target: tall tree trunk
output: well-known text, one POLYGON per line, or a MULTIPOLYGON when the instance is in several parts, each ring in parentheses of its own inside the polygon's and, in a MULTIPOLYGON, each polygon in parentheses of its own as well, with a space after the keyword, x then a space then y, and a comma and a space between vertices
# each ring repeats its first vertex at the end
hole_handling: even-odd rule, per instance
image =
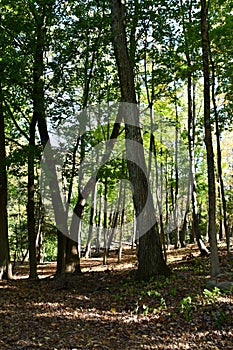
POLYGON ((37 271, 36 243, 35 220, 35 203, 34 198, 35 186, 34 182, 35 178, 34 170, 35 154, 35 138, 36 118, 34 113, 30 124, 29 137, 28 163, 28 193, 27 216, 28 233, 29 249, 29 255, 30 271, 29 278, 34 279, 38 278, 37 271))
MULTIPOLYGON (((179 224, 178 226, 179 219, 178 221, 178 199, 179 185, 178 166, 178 140, 179 122, 178 107, 177 100, 177 96, 175 96, 175 113, 176 117, 175 122, 175 194, 174 213, 174 225, 175 223, 174 232, 174 240, 175 238, 174 244, 174 248, 177 249, 180 247, 179 224)), ((176 85, 175 87, 175 92, 176 90, 176 85)))
POLYGON ((170 270, 165 263, 162 252, 162 248, 158 231, 156 227, 155 211, 152 197, 147 179, 145 177, 147 173, 142 145, 142 139, 139 124, 139 112, 136 103, 136 96, 133 76, 133 72, 128 52, 125 27, 125 10, 122 0, 110 0, 112 23, 113 42, 118 71, 120 81, 122 104, 125 119, 126 137, 126 154, 130 180, 133 187, 133 197, 135 212, 137 220, 137 229, 139 233, 138 270, 137 278, 147 280, 160 274, 168 275, 170 270), (144 227, 151 227, 145 232, 144 227), (144 207, 147 202, 148 204, 146 210, 144 207), (131 140, 134 146, 132 147, 131 140))
MULTIPOLYGON (((193 229, 192 232, 196 239, 201 255, 208 255, 209 253, 208 249, 206 248, 201 236, 199 225, 199 218, 197 197, 196 190, 196 172, 194 148, 195 142, 195 84, 192 85, 192 66, 190 54, 189 39, 187 34, 186 29, 184 14, 185 11, 182 0, 180 0, 180 3, 182 11, 182 21, 183 29, 185 44, 185 54, 187 62, 188 68, 187 88, 188 102, 188 143, 189 147, 190 167, 190 180, 191 184, 192 206, 192 217, 193 221, 192 225, 193 229)), ((189 24, 192 24, 192 3, 191 1, 188 14, 189 16, 189 24)))
MULTIPOLYGON (((56 175, 55 164, 53 158, 49 141, 49 136, 45 116, 44 77, 43 78, 44 70, 44 64, 43 59, 45 47, 44 17, 39 15, 33 11, 34 16, 36 23, 36 38, 33 69, 33 90, 32 94, 33 108, 33 117, 38 122, 38 126, 40 137, 42 144, 45 148, 44 154, 46 167, 50 169, 51 178, 49 180, 49 185, 52 198, 53 207, 60 208, 55 211, 56 226, 60 228, 62 232, 68 232, 67 225, 64 221, 65 213, 61 199, 58 181, 56 175)), ((65 243, 66 241, 59 230, 58 239, 58 256, 60 260, 58 263, 60 272, 64 272, 65 268, 64 264, 65 260, 65 243)))
POLYGON ((199 224, 199 218, 198 205, 196 189, 197 189, 196 178, 195 155, 194 156, 195 133, 195 113, 192 107, 195 103, 194 97, 192 100, 192 78, 190 73, 188 80, 188 142, 189 146, 190 166, 190 175, 191 189, 192 203, 193 235, 195 238, 199 249, 202 256, 209 255, 209 251, 205 245, 201 237, 200 229, 199 224))
POLYGON ((104 211, 103 226, 104 244, 103 262, 103 265, 107 265, 108 249, 108 242, 107 244, 108 239, 107 234, 108 230, 107 226, 107 197, 108 189, 107 178, 105 178, 104 181, 104 211))
POLYGON ((209 222, 208 231, 210 243, 211 256, 211 276, 214 277, 220 272, 219 260, 217 244, 216 219, 216 194, 215 189, 214 156, 213 148, 211 127, 210 112, 210 80, 209 73, 210 75, 209 65, 209 51, 208 28, 208 11, 207 7, 206 0, 201 0, 201 25, 202 47, 203 64, 204 82, 204 118, 205 136, 205 140, 207 155, 208 181, 208 193, 209 215, 209 222))
POLYGON ((3 107, 3 94, 2 87, 0 81, 0 243, 1 241, 0 248, 0 281, 4 278, 8 279, 12 278, 12 269, 10 261, 9 245, 8 238, 8 228, 7 205, 7 183, 6 160, 5 137, 5 121, 3 107))
MULTIPOLYGON (((220 194, 222 202, 223 220, 226 238, 227 252, 228 256, 229 255, 231 254, 230 249, 230 239, 228 223, 227 218, 227 210, 224 183, 222 173, 222 156, 221 152, 220 135, 218 116, 218 114, 215 96, 215 67, 213 59, 210 50, 210 59, 212 74, 212 100, 214 108, 215 125, 215 129, 217 148, 217 165, 218 173, 220 188, 220 194)), ((220 230, 222 230, 222 218, 220 221, 220 230)))

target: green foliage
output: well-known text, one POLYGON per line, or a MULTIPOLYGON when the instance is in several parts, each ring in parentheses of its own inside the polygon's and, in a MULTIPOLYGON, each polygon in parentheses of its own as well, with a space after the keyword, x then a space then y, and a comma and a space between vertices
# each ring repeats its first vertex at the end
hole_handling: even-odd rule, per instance
POLYGON ((146 303, 143 297, 139 297, 137 301, 136 302, 135 308, 133 312, 133 313, 146 315, 150 313, 154 313, 154 314, 159 312, 162 310, 167 308, 166 302, 159 292, 154 291, 148 291, 146 294, 149 296, 153 295, 156 297, 158 297, 158 300, 152 298, 149 303, 146 303))
MULTIPOLYGON (((3 110, 6 116, 7 158, 9 205, 9 228, 11 249, 21 256, 26 247, 27 164, 29 126, 33 113, 33 106, 32 102, 34 61, 36 50, 37 28, 42 23, 44 39, 44 53, 43 80, 45 96, 46 116, 52 131, 65 120, 77 115, 80 110, 94 104, 105 104, 112 100, 119 100, 120 89, 111 38, 109 8, 107 2, 85 1, 65 1, 58 5, 55 0, 38 1, 0 0, 1 13, 0 50, 0 66, 4 103, 3 110), (17 211, 24 212, 24 217, 16 237, 14 224, 12 217, 17 211), (17 202, 21 208, 15 207, 17 202)), ((152 1, 138 2, 128 1, 126 5, 126 18, 130 57, 134 70, 138 98, 142 110, 150 104, 155 108, 152 123, 148 111, 142 113, 140 123, 148 131, 143 134, 144 148, 149 150, 152 132, 155 140, 156 165, 152 164, 151 175, 153 186, 158 186, 161 193, 166 191, 168 205, 163 201, 161 218, 165 221, 172 211, 174 204, 172 193, 176 185, 174 174, 175 165, 174 154, 166 142, 174 143, 174 138, 170 130, 178 127, 183 143, 187 146, 187 78, 191 71, 195 93, 196 128, 195 133, 195 148, 197 195, 200 213, 200 233, 206 233, 208 212, 206 197, 208 191, 206 157, 204 146, 203 124, 202 69, 199 2, 188 2, 170 1, 156 2, 152 1), (161 185, 156 184, 156 171, 161 166, 161 185), (187 49, 191 54, 191 66, 187 61, 187 49), (178 108, 178 122, 176 118, 176 108, 178 108)), ((210 3, 209 12, 211 51, 215 67, 216 81, 215 94, 218 101, 218 109, 221 134, 232 125, 233 84, 232 69, 229 59, 232 55, 232 35, 233 21, 231 1, 216 0, 210 3)), ((74 174, 72 172, 73 149, 69 151, 61 173, 64 179, 64 190, 67 194, 70 183, 74 180, 71 207, 75 206, 78 196, 78 186, 92 175, 92 166, 88 162, 81 175, 80 164, 84 157, 93 157, 91 150, 108 139, 114 120, 104 125, 96 113, 97 126, 95 130, 85 130, 87 126, 82 113, 79 119, 74 118, 74 123, 79 123, 82 141, 77 150, 74 174)), ((98 196, 105 194, 104 183, 107 178, 108 192, 106 196, 109 204, 115 206, 119 194, 118 181, 128 178, 126 161, 116 157, 98 169, 98 196)), ((233 223, 231 168, 227 162, 224 180, 226 191, 229 224, 233 223)), ((56 257, 56 239, 45 235, 45 259, 52 260, 56 257)), ((132 222, 134 217, 131 188, 127 188, 125 222, 132 222)), ((179 170, 179 184, 186 175, 183 162, 188 158, 182 150, 181 155, 182 161, 179 170)), ((37 138, 35 170, 39 173, 39 162, 42 148, 37 138)), ((91 204, 88 201, 83 220, 88 224, 91 204)), ((156 290, 150 289, 147 293, 147 297, 155 296, 156 290)), ((195 265, 194 268, 204 271, 205 265, 195 265)), ((124 140, 124 130, 122 125, 120 139, 124 140)), ((170 294, 176 295, 176 290, 170 289, 170 294)), ((36 192, 39 193, 39 183, 36 183, 36 192)), ((36 199, 36 208, 39 201, 39 195, 36 199)), ((132 237, 127 231, 127 239, 132 237)), ((86 230, 83 235, 86 239, 86 230)))
POLYGON ((221 292, 219 288, 216 287, 212 290, 204 289, 203 293, 204 295, 204 301, 208 303, 216 303, 218 299, 219 296, 221 296, 221 292))
POLYGON ((186 296, 188 297, 185 297, 180 301, 179 310, 184 316, 186 321, 190 321, 192 317, 193 312, 196 310, 196 304, 192 298, 191 296, 186 296))
POLYGON ((53 233, 45 235, 43 245, 43 260, 46 261, 56 261, 57 255, 57 238, 55 233, 53 233))
POLYGON ((221 310, 213 310, 211 313, 212 318, 214 323, 217 328, 217 329, 221 330, 224 325, 226 321, 229 321, 229 315, 227 315, 221 310))

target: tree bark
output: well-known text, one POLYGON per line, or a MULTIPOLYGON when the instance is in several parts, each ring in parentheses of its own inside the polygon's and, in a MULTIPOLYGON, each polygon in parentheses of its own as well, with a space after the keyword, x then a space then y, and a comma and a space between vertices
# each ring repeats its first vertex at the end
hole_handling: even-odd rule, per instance
POLYGON ((96 208, 97 187, 97 184, 96 184, 94 189, 92 193, 92 197, 90 215, 89 224, 89 228, 87 242, 85 252, 85 258, 87 258, 91 257, 91 245, 93 232, 93 228, 95 216, 96 208))
MULTIPOLYGON (((194 152, 195 138, 195 87, 194 83, 192 84, 192 65, 191 61, 189 43, 188 41, 189 39, 187 35, 186 30, 184 15, 184 11, 185 11, 182 0, 180 0, 180 5, 182 9, 182 20, 184 36, 185 46, 185 54, 187 62, 188 68, 187 86, 188 106, 188 140, 190 163, 190 181, 191 185, 192 207, 193 232, 197 242, 201 255, 208 255, 209 252, 202 240, 199 225, 198 204, 196 192, 196 175, 195 156, 194 152), (193 85, 193 95, 192 92, 192 87, 193 85)), ((192 24, 192 2, 189 8, 189 24, 192 24)))
MULTIPOLYGON (((224 184, 222 172, 222 156, 220 138, 219 121, 217 108, 215 96, 215 67, 213 59, 211 53, 211 49, 210 52, 210 59, 212 74, 212 100, 214 109, 215 125, 216 140, 217 146, 217 165, 219 181, 220 189, 220 195, 222 202, 223 222, 225 231, 227 250, 227 254, 229 257, 231 253, 230 248, 230 239, 228 223, 227 216, 227 209, 224 184)), ((222 232, 222 218, 220 218, 220 232, 222 232)))
POLYGON ((10 261, 9 245, 8 236, 8 228, 7 205, 7 181, 6 160, 5 137, 5 121, 3 107, 3 96, 2 87, 0 81, 0 243, 1 241, 0 248, 0 280, 4 279, 4 278, 8 279, 12 278, 12 269, 10 261))
POLYGON ((214 277, 219 274, 220 270, 217 243, 216 220, 216 201, 214 163, 214 157, 212 137, 210 114, 210 80, 209 73, 210 75, 209 62, 209 53, 208 26, 208 11, 207 7, 206 0, 201 0, 201 25, 202 47, 203 68, 204 80, 204 118, 205 138, 205 142, 207 154, 208 182, 208 194, 209 216, 209 221, 208 232, 210 244, 210 248, 211 254, 210 253, 211 267, 211 276, 214 277))
POLYGON ((144 154, 143 152, 141 132, 139 126, 139 113, 136 102, 136 95, 132 68, 128 52, 125 27, 125 11, 123 2, 119 0, 110 0, 112 23, 112 30, 113 42, 120 83, 122 104, 124 116, 126 133, 126 154, 130 180, 133 187, 133 199, 137 223, 137 229, 139 233, 138 269, 137 276, 140 279, 147 280, 160 274, 167 275, 171 272, 164 260, 162 252, 162 248, 158 231, 156 227, 155 212, 152 197, 146 175, 147 173, 144 154), (144 234, 144 227, 149 223, 149 228, 144 234), (147 201, 148 204, 146 210, 143 209, 147 201), (130 141, 133 141, 133 147, 130 141))
POLYGON ((35 150, 35 135, 36 119, 34 114, 30 123, 29 138, 28 162, 28 192, 27 215, 28 234, 29 248, 29 255, 30 271, 29 278, 34 279, 38 279, 37 270, 36 244, 35 220, 35 206, 34 197, 35 187, 34 183, 35 177, 34 172, 35 150))
MULTIPOLYGON (((33 90, 32 94, 33 108, 33 117, 38 124, 39 133, 42 145, 45 147, 44 152, 45 163, 49 170, 51 177, 49 180, 49 185, 52 198, 53 206, 59 208, 59 210, 55 211, 55 216, 56 224, 60 231, 68 233, 67 224, 64 220, 65 216, 65 212, 61 198, 54 162, 49 141, 49 137, 45 115, 45 107, 44 84, 44 63, 43 59, 45 48, 45 34, 44 23, 45 19, 43 15, 40 16, 35 10, 32 10, 36 24, 36 31, 35 35, 36 37, 33 67, 33 90)), ((59 268, 58 269, 60 273, 65 271, 65 245, 66 241, 62 235, 63 234, 58 234, 58 258, 61 259, 58 263, 59 268)))

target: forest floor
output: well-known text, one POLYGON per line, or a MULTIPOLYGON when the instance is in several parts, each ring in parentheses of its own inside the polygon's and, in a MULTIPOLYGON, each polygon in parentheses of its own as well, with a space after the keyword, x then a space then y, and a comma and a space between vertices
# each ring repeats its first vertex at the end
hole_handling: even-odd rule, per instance
MULTIPOLYGON (((206 289, 206 283, 209 278, 209 257, 200 257, 195 246, 189 246, 175 251, 168 251, 168 261, 173 273, 170 278, 160 278, 147 283, 135 281, 134 273, 137 268, 136 263, 135 253, 129 249, 124 251, 122 263, 118 264, 116 255, 111 254, 108 265, 102 266, 102 259, 82 259, 82 275, 66 277, 60 280, 52 278, 56 268, 55 263, 44 263, 37 266, 40 277, 38 281, 28 280, 28 264, 20 265, 15 268, 16 275, 15 280, 0 282, 0 349, 46 349, 50 350, 61 349, 113 349, 117 350, 158 349, 215 349, 233 349, 233 291, 222 292, 218 289, 210 290, 206 289)), ((225 250, 221 249, 221 263, 222 273, 219 279, 226 281, 233 281, 233 264, 226 259, 225 250)))

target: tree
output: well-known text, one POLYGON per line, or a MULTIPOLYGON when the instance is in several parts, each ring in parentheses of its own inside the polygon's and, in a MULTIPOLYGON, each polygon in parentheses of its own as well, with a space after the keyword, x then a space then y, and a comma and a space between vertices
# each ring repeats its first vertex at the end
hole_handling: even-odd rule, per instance
MULTIPOLYGON (((0 81, 0 224, 0 243, 1 241, 0 248, 0 281, 4 278, 12 278, 12 272, 11 267, 9 250, 8 233, 8 228, 7 205, 7 183, 6 160, 5 137, 5 122, 3 104, 3 94, 2 87, 0 81)), ((1 67, 0 71, 1 77, 3 72, 3 67, 1 67)))
POLYGON ((201 26, 202 48, 203 65, 204 85, 204 120, 205 136, 205 140, 207 155, 208 181, 208 194, 209 216, 209 222, 208 229, 210 245, 211 257, 211 276, 214 277, 219 274, 220 270, 217 243, 216 220, 216 203, 215 180, 215 168, 213 147, 212 136, 212 131, 210 113, 210 83, 209 52, 208 27, 208 11, 207 7, 206 0, 201 0, 201 26))
MULTIPOLYGON (((182 13, 182 21, 184 40, 184 47, 185 55, 187 63, 187 86, 188 108, 188 143, 189 147, 190 167, 191 186, 192 204, 192 209, 193 229, 200 252, 203 255, 208 255, 209 252, 202 240, 200 232, 199 223, 199 218, 197 196, 196 190, 197 190, 196 172, 195 157, 195 126, 196 122, 195 109, 195 83, 195 79, 193 71, 192 62, 190 52, 195 51, 191 48, 190 50, 190 36, 188 35, 185 20, 185 15, 186 10, 182 0, 180 0, 180 4, 182 13)), ((188 26, 192 25, 192 2, 188 8, 188 26)))
POLYGON ((133 189, 133 197, 135 212, 137 220, 137 229, 139 233, 139 244, 138 259, 139 263, 138 270, 138 278, 146 280, 160 274, 168 275, 170 271, 165 262, 163 257, 161 244, 156 225, 155 214, 152 197, 148 183, 145 178, 146 170, 145 160, 143 150, 141 132, 139 126, 139 112, 137 106, 135 87, 133 75, 133 71, 130 60, 128 51, 125 27, 125 10, 123 2, 119 0, 110 0, 112 24, 112 28, 113 42, 119 77, 120 82, 122 107, 123 111, 126 131, 126 153, 129 176, 133 189), (152 224, 147 232, 143 235, 144 225, 151 219, 152 224), (141 219, 139 218, 147 201, 149 201, 149 204, 141 219), (138 145, 137 149, 133 148, 130 141, 133 141, 134 146, 138 145))

